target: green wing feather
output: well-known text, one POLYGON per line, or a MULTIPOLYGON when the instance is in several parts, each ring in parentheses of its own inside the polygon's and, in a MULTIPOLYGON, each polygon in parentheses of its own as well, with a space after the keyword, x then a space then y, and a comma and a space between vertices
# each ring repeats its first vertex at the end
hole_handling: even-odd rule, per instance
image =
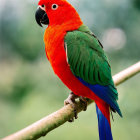
POLYGON ((98 40, 90 31, 87 26, 83 25, 77 30, 71 32, 67 32, 67 34, 65 37, 65 42, 67 46, 67 52, 68 62, 70 65, 70 67, 75 76, 82 78, 82 79, 88 83, 93 84, 108 85, 112 85, 114 86, 112 79, 110 66, 108 62, 107 58, 102 48, 101 44, 98 40))

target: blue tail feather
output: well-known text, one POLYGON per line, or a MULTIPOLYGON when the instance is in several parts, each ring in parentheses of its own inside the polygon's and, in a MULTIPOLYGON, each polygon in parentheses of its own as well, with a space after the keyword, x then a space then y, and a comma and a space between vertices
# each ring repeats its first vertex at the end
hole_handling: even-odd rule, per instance
POLYGON ((97 96, 103 100, 108 104, 115 110, 116 110, 121 117, 122 117, 122 114, 120 110, 118 105, 116 96, 117 92, 118 91, 113 90, 113 87, 109 85, 108 86, 98 85, 100 84, 93 85, 86 82, 80 78, 78 78, 82 83, 93 91, 97 96))
POLYGON ((111 128, 108 121, 105 116, 104 116, 96 104, 96 109, 98 121, 98 125, 99 135, 100 140, 113 140, 111 129, 111 128))

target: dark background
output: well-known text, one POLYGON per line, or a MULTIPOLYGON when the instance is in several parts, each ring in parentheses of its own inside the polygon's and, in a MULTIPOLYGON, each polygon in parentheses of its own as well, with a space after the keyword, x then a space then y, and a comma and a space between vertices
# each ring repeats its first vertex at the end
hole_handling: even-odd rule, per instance
MULTIPOLYGON (((54 74, 47 59, 46 58, 44 49, 43 36, 45 28, 41 28, 36 24, 34 16, 37 6, 37 0, 1 0, 0 9, 0 137, 3 137, 23 128, 32 123, 57 110, 63 106, 63 102, 68 95, 69 91, 54 74)), ((84 22, 98 37, 101 41, 109 59, 112 69, 112 74, 115 74, 140 60, 140 0, 72 0, 68 0, 72 3, 79 13, 84 22)), ((123 114, 122 120, 117 114, 114 114, 115 122, 112 122, 112 128, 114 139, 119 140, 139 140, 140 136, 139 132, 140 128, 140 106, 139 102, 140 96, 140 75, 137 75, 126 82, 118 86, 119 96, 119 104, 123 114)), ((73 139, 80 140, 98 140, 98 133, 96 113, 94 104, 92 104, 87 111, 80 114, 79 119, 72 123, 67 123, 48 134, 47 136, 40 139, 57 140, 69 140, 73 139)))

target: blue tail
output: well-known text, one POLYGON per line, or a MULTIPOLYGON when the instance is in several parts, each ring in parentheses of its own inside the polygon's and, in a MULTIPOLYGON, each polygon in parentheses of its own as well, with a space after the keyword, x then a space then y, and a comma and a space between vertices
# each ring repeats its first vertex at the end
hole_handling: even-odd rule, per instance
POLYGON ((108 121, 105 116, 104 116, 96 104, 96 109, 98 121, 98 125, 99 135, 99 139, 102 140, 113 140, 111 129, 110 125, 108 121))

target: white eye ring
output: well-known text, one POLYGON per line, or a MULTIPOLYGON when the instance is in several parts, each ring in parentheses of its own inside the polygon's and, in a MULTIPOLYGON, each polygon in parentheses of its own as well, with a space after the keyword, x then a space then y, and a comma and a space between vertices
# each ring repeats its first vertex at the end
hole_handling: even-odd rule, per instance
POLYGON ((52 10, 57 10, 58 6, 57 4, 52 4, 52 8, 51 6, 52 10))

